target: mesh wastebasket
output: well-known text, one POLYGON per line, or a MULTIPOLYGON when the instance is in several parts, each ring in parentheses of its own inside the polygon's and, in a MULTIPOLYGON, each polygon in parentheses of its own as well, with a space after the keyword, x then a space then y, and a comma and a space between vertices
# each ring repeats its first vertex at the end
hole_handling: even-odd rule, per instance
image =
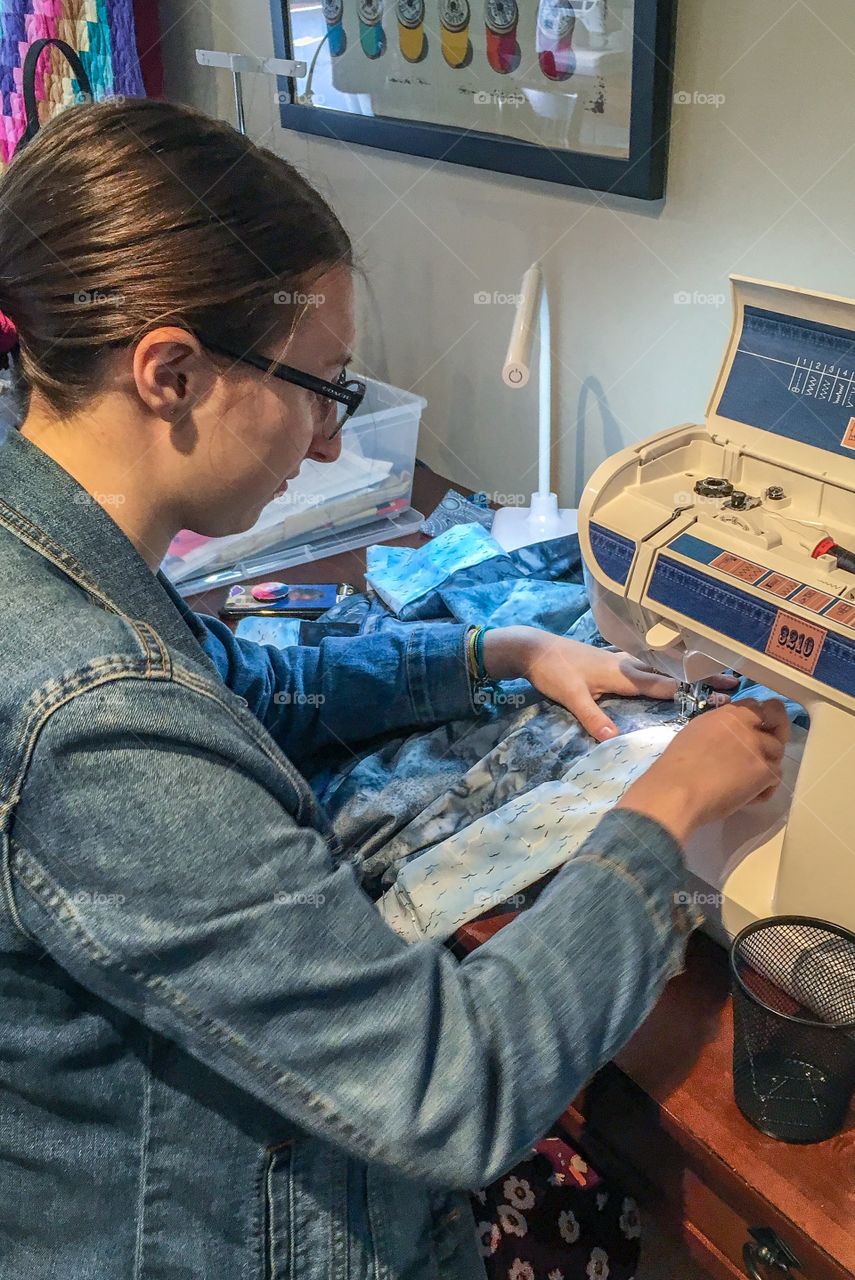
POLYGON ((731 971, 734 1007, 734 1092, 739 1109, 762 1132, 788 1142, 816 1142, 834 1135, 843 1127, 855 1084, 855 934, 832 924, 802 916, 781 916, 752 923, 738 934, 731 947, 731 971))

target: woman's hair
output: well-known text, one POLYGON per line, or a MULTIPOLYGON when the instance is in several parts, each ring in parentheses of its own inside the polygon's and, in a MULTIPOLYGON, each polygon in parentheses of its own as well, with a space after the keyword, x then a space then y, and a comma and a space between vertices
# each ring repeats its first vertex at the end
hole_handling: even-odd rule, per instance
POLYGON ((16 325, 20 344, 15 370, 25 395, 33 388, 63 417, 82 407, 100 386, 106 344, 128 342, 163 324, 177 324, 214 344, 248 353, 265 341, 283 339, 296 323, 312 283, 334 265, 353 265, 350 239, 326 201, 289 162, 247 140, 231 127, 185 106, 143 99, 69 107, 43 128, 0 176, 0 308, 16 325))

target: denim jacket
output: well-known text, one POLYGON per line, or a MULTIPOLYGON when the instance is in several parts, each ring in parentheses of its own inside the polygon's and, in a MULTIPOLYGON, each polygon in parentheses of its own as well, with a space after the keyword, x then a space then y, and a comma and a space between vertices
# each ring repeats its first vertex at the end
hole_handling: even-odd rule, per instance
POLYGON ((611 813, 533 907, 462 963, 435 943, 406 944, 386 927, 342 852, 330 846, 324 816, 299 771, 300 760, 333 744, 355 744, 381 731, 475 713, 464 658, 462 626, 416 628, 410 636, 359 636, 281 652, 237 640, 220 621, 192 613, 161 575, 153 573, 105 509, 35 445, 14 430, 0 449, 0 588, 5 604, 0 632, 0 850, 3 886, 0 913, 0 1276, 35 1280, 476 1280, 484 1275, 466 1190, 488 1183, 514 1164, 642 1020, 671 974, 679 971, 693 914, 680 904, 681 850, 658 824, 627 811, 611 813))

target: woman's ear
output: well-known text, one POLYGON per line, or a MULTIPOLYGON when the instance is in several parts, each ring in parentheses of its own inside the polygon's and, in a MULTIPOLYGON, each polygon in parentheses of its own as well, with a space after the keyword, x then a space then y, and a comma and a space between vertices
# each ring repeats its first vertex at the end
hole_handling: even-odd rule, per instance
POLYGON ((173 421, 175 417, 188 411, 209 393, 218 374, 196 338, 185 330, 174 326, 164 326, 143 336, 136 345, 133 355, 133 375, 138 395, 149 411, 166 421, 173 421))

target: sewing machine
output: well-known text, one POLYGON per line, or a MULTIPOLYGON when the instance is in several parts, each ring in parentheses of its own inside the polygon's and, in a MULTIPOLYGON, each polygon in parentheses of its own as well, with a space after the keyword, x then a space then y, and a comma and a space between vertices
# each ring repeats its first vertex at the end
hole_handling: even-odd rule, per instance
POLYGON ((605 460, 587 484, 578 513, 581 547, 594 616, 606 639, 683 682, 684 704, 690 712, 698 682, 729 667, 800 703, 809 714, 810 730, 795 729, 784 760, 783 781, 774 798, 700 831, 686 850, 694 891, 713 934, 732 936, 750 920, 775 914, 807 914, 855 928, 855 658, 855 301, 733 276, 733 329, 703 425, 689 424, 661 432, 605 460))

